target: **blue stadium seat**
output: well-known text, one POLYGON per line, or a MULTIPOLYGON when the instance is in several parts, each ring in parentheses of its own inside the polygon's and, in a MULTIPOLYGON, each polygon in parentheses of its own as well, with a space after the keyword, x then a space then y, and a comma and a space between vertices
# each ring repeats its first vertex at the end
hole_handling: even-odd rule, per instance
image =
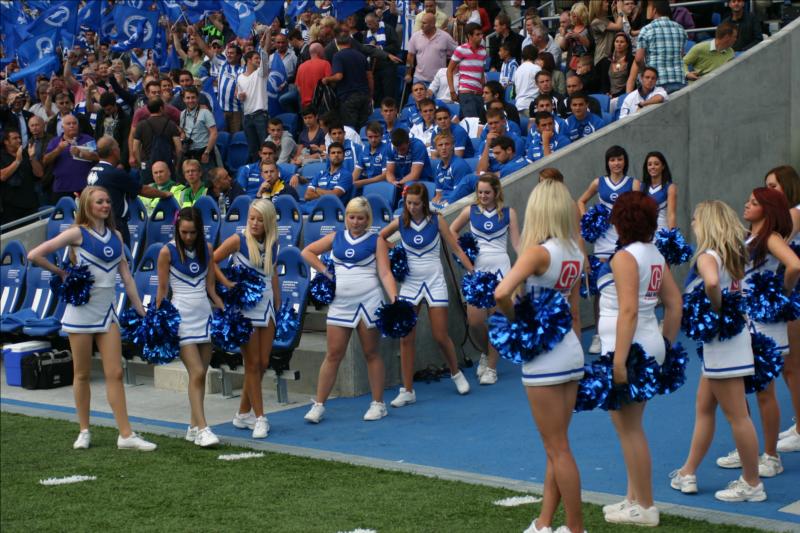
MULTIPOLYGON (((49 240, 62 233, 74 223, 77 207, 75 201, 70 197, 62 197, 57 202, 47 224, 46 233, 46 240, 49 240)), ((67 258, 68 252, 68 247, 66 247, 58 252, 58 259, 63 262, 67 258)))
POLYGON ((387 202, 382 196, 374 194, 365 195, 365 197, 369 203, 372 213, 372 224, 369 231, 377 234, 381 229, 390 223, 392 218, 392 212, 387 202))
POLYGON ((297 169, 297 165, 290 163, 279 163, 277 164, 279 171, 280 177, 287 181, 292 175, 296 173, 297 169))
POLYGON ((711 25, 713 26, 717 26, 721 23, 722 17, 720 13, 714 12, 711 16, 711 25))
POLYGON ((390 183, 383 181, 371 183, 362 187, 362 195, 366 196, 371 195, 376 195, 382 197, 387 204, 392 205, 395 203, 395 199, 398 193, 399 189, 390 183))
POLYGON ((600 106, 601 110, 605 113, 609 112, 610 108, 610 97, 606 94, 596 93, 598 94, 592 94, 588 96, 596 99, 600 106))
POLYGON ((134 279, 138 293, 145 307, 151 302, 155 300, 158 286, 157 264, 158 256, 164 243, 154 243, 147 248, 140 262, 139 267, 134 274, 134 279))
POLYGON ((307 189, 309 184, 302 184, 298 183, 298 184, 295 188, 296 191, 301 204, 305 202, 304 201, 305 193, 307 189))
POLYGON ((380 108, 375 108, 369 117, 368 122, 375 121, 383 121, 383 117, 380 111, 380 108))
POLYGON ((278 243, 281 248, 290 247, 298 247, 300 244, 300 240, 303 224, 303 219, 298 204, 291 195, 281 195, 274 198, 273 201, 277 214, 278 224, 278 243))
POLYGON ((450 111, 451 117, 458 117, 460 114, 460 104, 458 103, 448 103, 450 104, 445 104, 449 110, 450 111))
POLYGON ((308 266, 303 259, 298 248, 291 247, 280 249, 277 259, 277 266, 281 295, 281 303, 287 303, 296 311, 301 319, 301 324, 294 338, 283 341, 275 340, 272 349, 272 355, 283 352, 291 351, 297 347, 302 333, 302 323, 305 309, 307 305, 308 291, 311 276, 308 266))
POLYGON ((231 137, 230 133, 226 131, 221 131, 218 125, 218 134, 216 143, 216 147, 219 149, 222 159, 223 163, 227 160, 228 148, 230 143, 231 137))
POLYGON ((473 148, 476 154, 477 154, 480 148, 481 140, 480 138, 470 138, 473 148))
MULTIPOLYGON (((26 325, 35 323, 48 316, 54 305, 56 300, 49 283, 52 276, 51 272, 33 265, 28 265, 25 283, 26 288, 25 299, 21 306, 19 311, 2 316, 0 323, 0 333, 10 333, 20 331, 26 325)), ((54 253, 49 259, 53 262, 60 263, 54 253)))
POLYGON ((612 121, 615 121, 619 119, 622 105, 623 104, 625 99, 629 93, 625 93, 625 94, 620 95, 617 100, 617 105, 615 110, 613 114, 612 115, 612 121))
POLYGON ((274 117, 281 120, 284 126, 284 131, 291 135, 293 138, 298 132, 298 119, 299 115, 295 113, 281 113, 274 117))
POLYGON ((128 228, 130 233, 131 251, 132 260, 128 263, 133 271, 135 265, 145 246, 145 235, 148 217, 147 212, 140 198, 137 197, 129 204, 128 209, 129 218, 128 223, 128 228))
POLYGON ((225 159, 225 165, 230 171, 235 172, 242 166, 248 162, 249 154, 249 150, 246 138, 243 131, 239 131, 234 133, 229 143, 227 155, 225 159))
POLYGON ((221 222, 218 204, 209 196, 202 196, 194 203, 194 207, 199 210, 203 221, 205 238, 207 243, 211 244, 212 247, 216 247, 221 222))
POLYGON ((464 160, 469 166, 472 171, 474 171, 479 161, 480 157, 473 157, 469 158, 464 158, 464 160))
POLYGON ((614 119, 613 115, 605 111, 602 112, 602 117, 607 126, 608 125, 612 123, 614 119))
POLYGON ((2 292, 0 296, 0 317, 17 311, 23 298, 27 269, 27 261, 25 248, 20 241, 12 240, 5 245, 0 256, 0 285, 2 292))
POLYGON ((252 200, 248 195, 240 195, 232 201, 221 224, 219 236, 220 244, 232 235, 240 233, 245 229, 249 206, 252 200))
POLYGON ((326 162, 319 162, 315 163, 309 163, 303 166, 301 170, 301 175, 309 179, 310 180, 314 178, 320 171, 324 170, 326 166, 326 162))
POLYGON ((687 40, 685 43, 684 50, 684 54, 688 53, 692 47, 696 44, 696 42, 691 40, 687 40))
POLYGON ((362 141, 365 145, 368 141, 367 133, 366 130, 366 126, 362 126, 362 127, 359 132, 360 137, 362 141))
POLYGON ((158 243, 162 244, 168 242, 174 238, 174 222, 176 215, 180 209, 178 204, 174 197, 160 199, 154 208, 146 225, 146 237, 145 241, 149 246, 158 243))
POLYGON ((303 231, 304 235, 303 239, 306 246, 331 232, 337 231, 344 228, 344 206, 337 196, 333 195, 323 195, 318 199, 316 204, 310 213, 304 227, 303 231))
POLYGON ((500 79, 500 72, 494 71, 495 72, 490 71, 485 73, 486 80, 487 82, 492 81, 499 81, 500 79))

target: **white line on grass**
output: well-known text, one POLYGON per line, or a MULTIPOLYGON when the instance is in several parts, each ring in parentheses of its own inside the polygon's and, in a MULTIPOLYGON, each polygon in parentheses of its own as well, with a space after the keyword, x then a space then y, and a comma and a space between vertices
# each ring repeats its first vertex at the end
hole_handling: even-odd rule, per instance
POLYGON ((97 480, 96 476, 74 475, 70 476, 61 478, 50 478, 44 479, 39 481, 40 484, 46 486, 51 486, 68 484, 79 483, 79 482, 97 480))
POLYGON ((511 507, 541 502, 541 498, 532 496, 516 496, 494 501, 493 504, 498 506, 511 507))
POLYGON ((254 458, 259 458, 264 457, 264 453, 243 452, 245 453, 233 454, 227 454, 219 455, 218 460, 231 461, 254 458))
POLYGON ((347 532, 343 532, 341 531, 337 533, 377 533, 377 531, 372 529, 365 529, 360 528, 347 532))

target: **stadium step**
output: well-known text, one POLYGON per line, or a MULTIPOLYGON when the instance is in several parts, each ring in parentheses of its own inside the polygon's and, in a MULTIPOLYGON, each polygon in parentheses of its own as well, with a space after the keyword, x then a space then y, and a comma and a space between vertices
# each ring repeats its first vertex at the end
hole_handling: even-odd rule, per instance
MULTIPOLYGON (((308 305, 306 312, 305 321, 303 325, 304 331, 310 331, 325 332, 326 330, 327 306, 317 309, 312 305, 308 305)), ((302 337, 305 338, 305 332, 302 337)))

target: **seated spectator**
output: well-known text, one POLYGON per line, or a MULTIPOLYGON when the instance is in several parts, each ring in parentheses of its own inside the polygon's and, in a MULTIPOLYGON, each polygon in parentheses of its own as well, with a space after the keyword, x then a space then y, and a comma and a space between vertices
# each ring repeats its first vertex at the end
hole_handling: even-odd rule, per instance
POLYGON ((584 91, 588 93, 595 94, 601 93, 605 95, 608 91, 607 83, 608 79, 607 76, 601 76, 601 72, 594 67, 591 56, 582 56, 579 60, 576 68, 575 73, 581 79, 584 91))
POLYGON ((511 43, 505 42, 500 45, 498 53, 499 57, 502 62, 500 70, 500 83, 503 88, 505 88, 512 84, 514 80, 514 75, 519 65, 517 60, 513 55, 511 43))
MULTIPOLYGON (((261 144, 258 154, 259 156, 259 161, 254 163, 248 164, 243 166, 237 171, 236 180, 244 190, 248 196, 255 197, 262 183, 261 163, 268 162, 276 163, 277 146, 273 143, 268 141, 261 144)), ((293 186, 299 183, 293 175, 292 180, 294 181, 293 186)))
POLYGON ((602 116, 602 111, 599 103, 595 98, 590 96, 585 92, 582 79, 574 73, 567 76, 567 96, 563 98, 559 104, 559 112, 563 118, 567 118, 571 112, 571 98, 573 94, 581 93, 586 97, 589 109, 594 115, 602 116))
POLYGON ((199 91, 194 85, 184 88, 182 95, 185 105, 181 115, 181 129, 184 136, 182 140, 183 144, 182 156, 187 159, 198 159, 206 172, 216 165, 216 155, 215 148, 218 134, 217 127, 213 114, 207 108, 201 108, 198 101, 199 91))
POLYGON ((477 168, 479 176, 493 175, 499 178, 503 178, 512 173, 525 167, 528 163, 523 155, 516 155, 515 144, 514 140, 507 136, 501 135, 491 141, 492 146, 491 150, 496 164, 494 170, 490 170, 483 169, 480 161, 477 168))
POLYGON ((411 139, 405 129, 395 129, 391 135, 391 148, 387 157, 386 174, 386 181, 402 189, 405 184, 415 181, 431 181, 433 177, 431 162, 424 144, 417 139, 411 139))
POLYGON ((566 94, 566 77, 564 72, 563 72, 557 67, 552 55, 547 52, 540 52, 536 58, 535 63, 540 66, 543 71, 547 71, 550 75, 551 79, 551 90, 556 93, 561 94, 566 94))
POLYGON ((295 188, 285 182, 281 177, 277 164, 270 161, 260 162, 262 182, 255 197, 260 198, 272 199, 281 195, 291 195, 296 201, 300 201, 299 196, 295 188))
POLYGON ((737 27, 737 39, 733 46, 734 51, 739 52, 747 50, 756 44, 762 41, 762 34, 761 23, 756 14, 745 9, 745 0, 728 0, 728 7, 731 11, 730 15, 723 20, 723 22, 731 22, 737 27))
POLYGON ((407 122, 412 126, 416 125, 422 122, 422 119, 420 109, 420 103, 427 98, 427 88, 425 83, 417 82, 412 87, 411 92, 412 100, 403 109, 400 114, 400 120, 407 122))
MULTIPOLYGON (((453 147, 455 155, 462 158, 469 158, 474 157, 475 150, 469 137, 465 129, 459 125, 451 123, 451 116, 448 108, 444 107, 440 107, 434 112, 435 124, 432 133, 434 138, 441 133, 449 133, 453 138, 453 147)), ((435 146, 429 151, 429 155, 433 158, 437 158, 435 146)))
POLYGON ((61 124, 63 128, 63 134, 52 138, 46 149, 46 154, 43 159, 44 168, 51 168, 54 179, 52 188, 53 192, 52 202, 56 203, 58 199, 65 196, 76 197, 86 186, 87 175, 98 159, 94 138, 88 134, 80 133, 78 119, 73 115, 66 115, 61 118, 61 124))
MULTIPOLYGON (((325 133, 325 142, 326 150, 333 141, 329 133, 329 129, 332 124, 344 124, 336 111, 329 111, 320 117, 320 125, 325 133)), ((348 125, 343 125, 346 139, 350 141, 353 145, 361 147, 363 143, 362 142, 358 131, 348 125)))
POLYGON ((368 143, 366 147, 361 150, 360 156, 356 162, 353 174, 353 183, 354 187, 359 188, 365 185, 386 180, 386 166, 388 153, 389 149, 387 144, 383 142, 383 129, 380 123, 373 121, 366 126, 366 132, 368 143))
POLYGON ((269 134, 265 140, 274 143, 278 149, 277 163, 288 163, 295 152, 297 146, 293 138, 289 135, 284 134, 284 126, 282 120, 278 118, 271 118, 268 122, 268 130, 269 134))
POLYGON ((589 97, 584 93, 576 93, 571 96, 570 102, 572 113, 567 119, 567 129, 566 134, 569 138, 571 142, 573 142, 591 134, 605 126, 605 122, 602 117, 595 114, 589 111, 588 104, 589 97))
POLYGON ((121 152, 121 164, 127 167, 129 158, 128 147, 128 138, 130 133, 131 123, 131 118, 121 107, 117 102, 114 94, 107 92, 100 96, 100 110, 97 116, 97 121, 95 131, 95 139, 99 140, 102 136, 110 136, 114 138, 120 146, 121 152))
POLYGON ((560 67, 562 55, 562 50, 555 38, 549 35, 546 28, 540 23, 538 24, 533 24, 529 36, 523 43, 523 50, 526 45, 531 44, 536 48, 537 58, 546 53, 549 54, 554 63, 550 72, 560 71, 560 67))
MULTIPOLYGON (((534 116, 536 113, 543 112, 549 113, 554 118, 554 131, 556 135, 560 134, 566 136, 567 126, 566 121, 555 113, 552 99, 545 95, 540 94, 534 101, 532 105, 534 109, 530 116, 534 116)), ((535 123, 530 123, 529 137, 536 133, 537 129, 535 123)))
POLYGON ((516 72, 513 78, 515 101, 515 105, 519 115, 527 119, 530 105, 533 100, 538 94, 539 90, 536 81, 537 74, 541 71, 541 67, 534 62, 536 58, 535 49, 531 44, 522 50, 522 63, 516 72))
MULTIPOLYGON (((428 87, 427 92, 427 96, 432 99, 440 101, 448 104, 452 104, 447 78, 447 68, 443 67, 438 70, 435 75, 433 80, 428 87)), ((457 72, 454 75, 454 82, 457 86, 459 76, 457 72)))
POLYGON ((220 209, 220 216, 224 216, 230 208, 231 204, 235 198, 241 195, 245 195, 245 192, 238 182, 233 180, 227 170, 223 167, 216 167, 208 171, 208 185, 206 194, 214 199, 220 209))
POLYGON ((411 129, 411 124, 406 119, 398 119, 398 108, 397 103, 393 98, 387 97, 381 103, 381 115, 383 119, 384 131, 384 143, 391 146, 391 134, 395 129, 400 128, 407 130, 411 129))
POLYGON ((300 167, 307 162, 322 161, 324 154, 325 133, 321 128, 316 111, 312 106, 307 106, 300 112, 304 123, 304 127, 299 136, 292 163, 300 167))
POLYGON ((561 101, 565 97, 553 88, 551 72, 544 69, 538 72, 535 77, 535 81, 539 92, 538 96, 532 101, 529 107, 529 116, 533 116, 536 111, 536 103, 541 96, 547 97, 551 100, 553 110, 557 110, 561 101))
POLYGON ((646 67, 641 77, 641 86, 635 91, 628 94, 622 104, 619 116, 621 118, 632 115, 636 113, 643 108, 652 105, 659 104, 668 100, 668 95, 663 88, 657 86, 658 77, 658 73, 654 67, 646 67))
POLYGON ((345 130, 345 126, 339 122, 330 123, 328 133, 333 143, 340 143, 344 151, 342 167, 351 173, 354 171, 357 162, 360 157, 361 151, 361 145, 356 145, 346 138, 345 130))
POLYGON ((315 200, 324 195, 334 195, 340 198, 345 205, 349 199, 352 191, 352 173, 343 167, 344 155, 344 146, 338 142, 333 142, 328 148, 328 167, 313 178, 305 193, 304 202, 300 207, 304 214, 310 214, 316 204, 315 200))
POLYGON ((481 132, 480 139, 485 141, 490 131, 495 131, 500 135, 507 135, 511 137, 515 140, 520 139, 524 136, 518 122, 513 122, 507 119, 504 111, 500 106, 500 102, 493 101, 487 111, 486 128, 481 132))
POLYGON ((482 134, 483 139, 478 149, 480 159, 476 168, 477 171, 486 171, 497 172, 499 168, 499 162, 495 159, 494 154, 491 148, 493 140, 502 136, 506 136, 510 138, 515 145, 515 153, 524 154, 525 148, 524 142, 519 134, 514 132, 509 128, 509 124, 506 120, 501 109, 491 109, 487 114, 487 125, 482 134))
POLYGON ((483 102, 484 103, 482 117, 485 123, 486 112, 492 102, 498 102, 502 103, 505 114, 509 121, 519 123, 519 113, 515 105, 505 101, 505 91, 498 81, 488 81, 483 88, 482 94, 483 102))
POLYGON ((207 194, 208 190, 202 179, 203 175, 202 167, 199 161, 195 159, 188 159, 183 161, 182 168, 183 176, 187 184, 173 193, 180 207, 191 207, 201 197, 207 194))
POLYGON ((412 126, 409 132, 410 137, 421 140, 427 149, 431 149, 433 128, 435 127, 434 114, 437 105, 431 100, 426 98, 419 103, 420 114, 422 121, 412 126))
POLYGON ((23 148, 20 133, 12 128, 0 132, 0 141, 2 148, 0 155, 0 224, 5 224, 35 213, 39 207, 39 200, 36 193, 37 182, 44 176, 44 169, 41 163, 35 159, 35 147, 33 143, 23 148))
POLYGON ((454 139, 451 133, 446 131, 435 135, 435 147, 438 156, 433 168, 436 191, 431 203, 444 206, 455 201, 459 197, 454 197, 453 193, 464 177, 472 172, 470 166, 460 157, 454 155, 454 139))
POLYGON ((687 70, 691 68, 686 74, 686 80, 694 81, 720 67, 735 57, 735 53, 732 47, 738 37, 736 25, 731 22, 722 22, 716 29, 714 39, 695 44, 684 57, 683 62, 687 70))
POLYGON ((52 137, 61 136, 63 133, 62 119, 67 116, 74 116, 78 122, 79 128, 79 133, 93 136, 94 132, 88 118, 82 114, 76 114, 74 111, 74 100, 71 93, 67 92, 57 93, 55 98, 55 102, 58 109, 58 113, 47 121, 46 132, 52 137))
MULTIPOLYGON (((152 188, 162 192, 169 192, 171 196, 173 190, 179 190, 183 187, 179 185, 171 179, 170 167, 164 161, 158 161, 153 163, 151 169, 153 181, 152 188)), ((148 216, 151 215, 160 198, 153 198, 145 197, 140 195, 139 198, 147 210, 148 216)))
POLYGON ((555 128, 555 119, 551 113, 544 111, 535 113, 534 118, 536 130, 529 137, 526 153, 526 158, 528 162, 532 163, 568 145, 571 141, 565 135, 556 133, 555 128))

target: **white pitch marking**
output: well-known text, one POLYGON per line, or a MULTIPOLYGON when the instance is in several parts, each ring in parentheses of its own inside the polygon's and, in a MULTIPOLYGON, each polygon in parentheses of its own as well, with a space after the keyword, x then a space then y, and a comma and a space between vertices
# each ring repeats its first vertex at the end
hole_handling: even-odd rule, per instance
POLYGON ((494 501, 493 504, 498 506, 511 507, 541 502, 543 500, 539 497, 531 496, 516 496, 494 501))
POLYGON ((347 532, 343 532, 341 531, 337 533, 377 533, 377 531, 372 529, 365 529, 360 528, 347 532))
POLYGON ((46 486, 51 486, 69 484, 78 483, 80 482, 96 480, 96 476, 74 475, 70 476, 61 478, 50 478, 44 479, 39 481, 40 484, 46 486))
POLYGON ((218 458, 219 460, 230 461, 240 460, 244 459, 257 458, 264 457, 264 453, 244 452, 245 453, 235 454, 219 455, 218 458))

